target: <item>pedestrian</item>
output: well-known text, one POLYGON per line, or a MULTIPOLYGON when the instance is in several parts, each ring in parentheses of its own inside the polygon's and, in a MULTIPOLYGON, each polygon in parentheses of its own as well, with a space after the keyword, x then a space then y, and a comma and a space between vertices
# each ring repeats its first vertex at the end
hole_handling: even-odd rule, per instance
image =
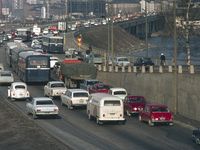
POLYGON ((166 59, 164 54, 162 52, 160 58, 160 63, 163 67, 165 65, 165 61, 166 59))

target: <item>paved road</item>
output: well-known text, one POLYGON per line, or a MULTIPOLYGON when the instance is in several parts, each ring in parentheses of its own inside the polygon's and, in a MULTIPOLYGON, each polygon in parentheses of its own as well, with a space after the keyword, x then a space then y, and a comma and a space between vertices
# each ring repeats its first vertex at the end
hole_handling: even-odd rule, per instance
MULTIPOLYGON (((200 147, 196 145, 191 141, 191 130, 183 127, 177 124, 173 126, 161 126, 149 127, 147 124, 139 122, 137 117, 127 118, 127 125, 107 124, 102 126, 96 125, 95 121, 90 121, 87 119, 86 110, 82 109, 69 110, 65 107, 60 105, 60 99, 54 99, 55 103, 59 106, 60 110, 60 114, 58 118, 41 118, 34 120, 34 123, 41 127, 44 130, 61 142, 66 145, 66 149, 69 147, 73 149, 117 149, 127 149, 134 150, 132 149, 145 150, 181 150, 196 150, 200 147)), ((43 85, 29 85, 28 87, 31 92, 31 96, 43 96, 43 85)), ((17 101, 10 103, 18 110, 25 115, 26 112, 25 107, 26 101, 17 101)), ((2 100, 8 101, 6 97, 7 97, 7 87, 0 87, 2 100)), ((4 58, 3 49, 0 49, 1 53, 0 57, 2 61, 4 58)), ((31 116, 27 116, 30 120, 31 116)), ((15 80, 18 80, 17 76, 15 80)))

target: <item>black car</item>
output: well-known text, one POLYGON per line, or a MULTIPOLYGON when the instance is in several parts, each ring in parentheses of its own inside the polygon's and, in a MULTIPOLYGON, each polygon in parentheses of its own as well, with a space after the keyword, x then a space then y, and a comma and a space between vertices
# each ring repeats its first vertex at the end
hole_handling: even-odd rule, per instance
POLYGON ((146 57, 142 57, 140 58, 136 58, 138 59, 134 62, 134 66, 154 66, 154 64, 152 60, 150 59, 152 58, 146 57))
POLYGON ((193 130, 192 135, 192 139, 195 143, 200 145, 200 128, 193 130))

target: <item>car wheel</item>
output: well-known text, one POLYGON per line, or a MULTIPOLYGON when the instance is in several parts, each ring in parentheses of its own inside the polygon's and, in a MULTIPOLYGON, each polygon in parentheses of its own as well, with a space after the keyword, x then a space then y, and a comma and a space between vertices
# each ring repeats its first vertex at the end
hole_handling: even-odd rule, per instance
POLYGON ((62 101, 61 99, 61 106, 65 106, 64 105, 62 101))
POLYGON ((149 118, 148 122, 149 126, 154 126, 154 124, 149 118))
POLYGON ((196 138, 195 141, 196 144, 200 144, 200 139, 196 138))
POLYGON ((129 116, 130 118, 131 115, 129 111, 127 109, 126 112, 127 116, 129 116))
POLYGON ((91 120, 92 118, 91 119, 91 115, 88 111, 88 119, 91 120))
POLYGON ((37 116, 34 112, 33 115, 33 119, 37 119, 37 116))
POLYGON ((139 117, 139 121, 142 122, 142 118, 140 114, 139 117))

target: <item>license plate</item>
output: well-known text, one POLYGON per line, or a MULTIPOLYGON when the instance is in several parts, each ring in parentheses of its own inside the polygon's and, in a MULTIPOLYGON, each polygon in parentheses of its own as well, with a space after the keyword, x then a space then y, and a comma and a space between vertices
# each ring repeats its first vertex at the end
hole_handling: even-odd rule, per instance
POLYGON ((165 120, 165 117, 160 117, 160 120, 165 120))
POLYGON ((115 115, 115 113, 110 113, 110 115, 115 115))
POLYGON ((79 100, 79 103, 83 103, 85 101, 83 100, 79 100))

